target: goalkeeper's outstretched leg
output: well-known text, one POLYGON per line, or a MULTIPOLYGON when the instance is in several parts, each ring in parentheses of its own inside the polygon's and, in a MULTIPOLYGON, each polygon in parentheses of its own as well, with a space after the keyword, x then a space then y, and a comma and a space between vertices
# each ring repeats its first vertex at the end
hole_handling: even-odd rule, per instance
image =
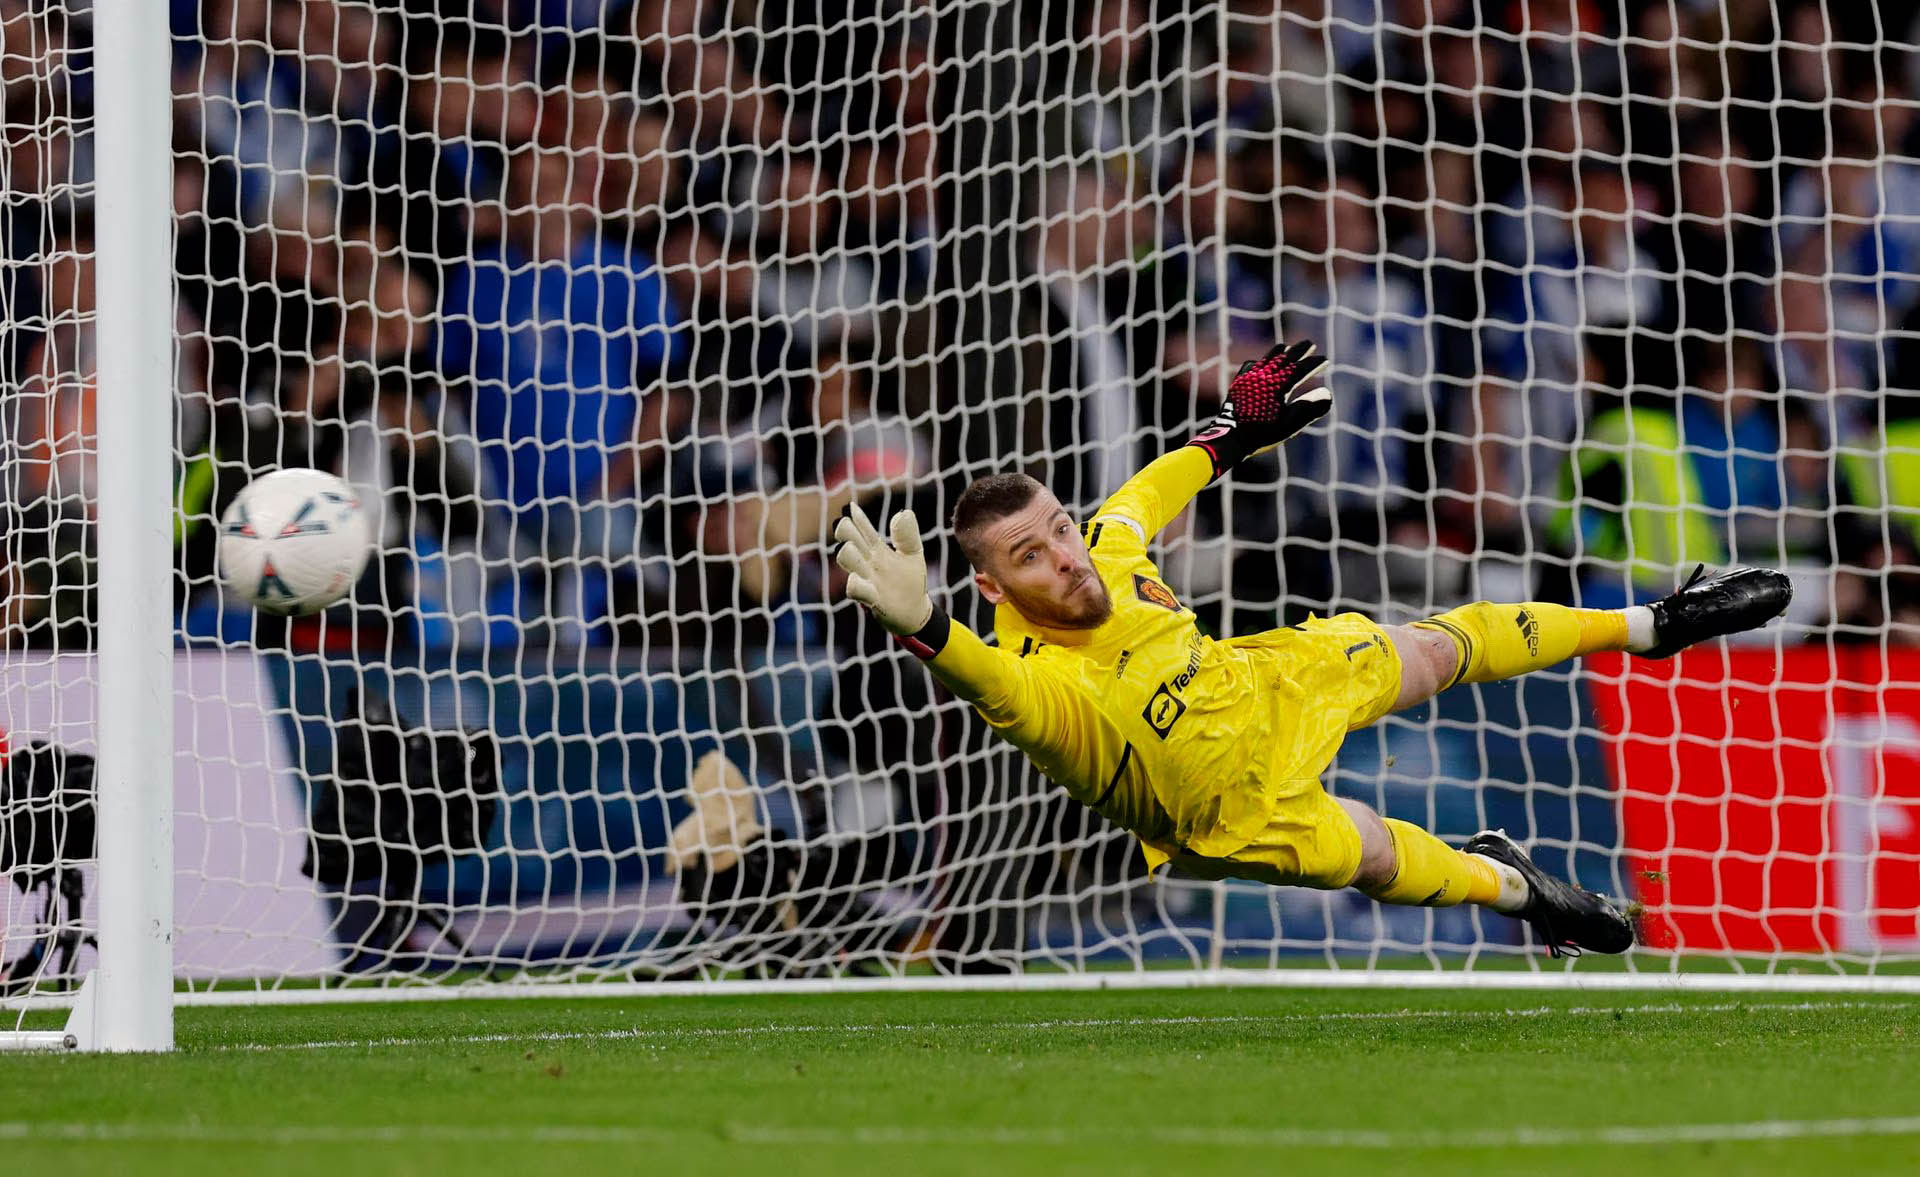
POLYGON ((1608 650, 1662 659, 1699 642, 1755 628, 1780 615, 1791 601, 1791 583, 1783 573, 1771 569, 1739 568, 1709 576, 1700 567, 1678 591, 1650 605, 1606 610, 1583 609, 1542 602, 1470 604, 1409 625, 1384 627, 1401 657, 1404 677, 1394 710, 1416 706, 1455 684, 1499 681, 1554 665, 1574 657, 1608 650))
POLYGON ((1545 874, 1504 831, 1483 831, 1458 850, 1417 826, 1380 815, 1362 803, 1341 797, 1338 801, 1360 833, 1362 860, 1349 884, 1381 903, 1440 907, 1472 902, 1526 921, 1554 955, 1578 955, 1585 950, 1618 954, 1633 946, 1635 935, 1631 918, 1609 898, 1545 874))
MULTIPOLYGON (((1708 577, 1700 568, 1677 592, 1649 606, 1593 611, 1546 603, 1495 604, 1483 601, 1385 632, 1401 657, 1404 672, 1394 710, 1416 706, 1458 683, 1502 681, 1583 654, 1618 651, 1663 658, 1698 642, 1757 627, 1782 613, 1792 597, 1789 578, 1774 570, 1743 568, 1708 577)), ((1469 901, 1526 919, 1554 954, 1580 951, 1623 952, 1633 944, 1632 922, 1611 900, 1545 874, 1504 831, 1483 831, 1458 851, 1416 826, 1382 817, 1361 803, 1339 799, 1361 836, 1361 861, 1350 884, 1382 902, 1438 906, 1469 901)))

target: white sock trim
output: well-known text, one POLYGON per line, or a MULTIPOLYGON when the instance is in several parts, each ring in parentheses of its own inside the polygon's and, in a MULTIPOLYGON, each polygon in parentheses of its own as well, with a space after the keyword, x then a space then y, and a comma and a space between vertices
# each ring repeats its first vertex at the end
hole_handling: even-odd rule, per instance
POLYGON ((1622 610, 1627 624, 1627 648, 1629 652, 1640 652, 1653 648, 1657 643, 1653 613, 1648 606, 1630 606, 1622 610))
POLYGON ((1501 881, 1500 894, 1488 905, 1495 911, 1511 914, 1525 907, 1530 899, 1530 889, 1523 875, 1515 868, 1485 855, 1475 853, 1472 857, 1491 866, 1501 881))

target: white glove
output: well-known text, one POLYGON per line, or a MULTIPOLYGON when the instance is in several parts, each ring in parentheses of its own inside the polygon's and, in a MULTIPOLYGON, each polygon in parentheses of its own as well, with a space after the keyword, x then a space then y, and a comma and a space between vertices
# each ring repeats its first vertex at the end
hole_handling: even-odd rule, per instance
POLYGON ((917 519, 910 509, 896 513, 889 524, 893 545, 888 545, 858 505, 849 505, 835 528, 835 560, 848 575, 846 596, 866 606, 891 634, 912 636, 930 621, 934 608, 926 586, 926 564, 917 519))

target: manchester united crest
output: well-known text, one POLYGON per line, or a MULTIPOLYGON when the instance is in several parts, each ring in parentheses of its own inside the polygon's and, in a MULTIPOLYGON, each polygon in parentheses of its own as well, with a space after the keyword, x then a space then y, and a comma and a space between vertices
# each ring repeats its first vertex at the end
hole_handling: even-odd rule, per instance
POLYGON ((1135 574, 1134 579, 1137 597, 1145 602, 1177 613, 1181 607, 1177 599, 1166 586, 1141 574, 1135 574))

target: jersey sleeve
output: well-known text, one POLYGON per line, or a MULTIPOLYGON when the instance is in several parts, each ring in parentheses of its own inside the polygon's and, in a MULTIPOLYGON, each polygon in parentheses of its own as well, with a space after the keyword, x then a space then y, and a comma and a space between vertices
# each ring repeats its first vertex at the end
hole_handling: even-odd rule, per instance
POLYGON ((1136 541, 1141 548, 1188 506, 1194 497, 1213 479, 1212 461, 1204 450, 1190 445, 1171 450, 1142 469, 1107 500, 1089 521, 1088 534, 1090 548, 1101 540, 1136 541))
POLYGON ((1090 782, 1102 780, 1124 759, 1126 741, 1082 685, 1046 660, 1022 658, 1010 652, 990 647, 966 626, 941 618, 933 624, 943 631, 931 642, 904 641, 925 663, 937 679, 975 707, 985 720, 1028 755, 1040 770, 1076 797, 1090 782))

